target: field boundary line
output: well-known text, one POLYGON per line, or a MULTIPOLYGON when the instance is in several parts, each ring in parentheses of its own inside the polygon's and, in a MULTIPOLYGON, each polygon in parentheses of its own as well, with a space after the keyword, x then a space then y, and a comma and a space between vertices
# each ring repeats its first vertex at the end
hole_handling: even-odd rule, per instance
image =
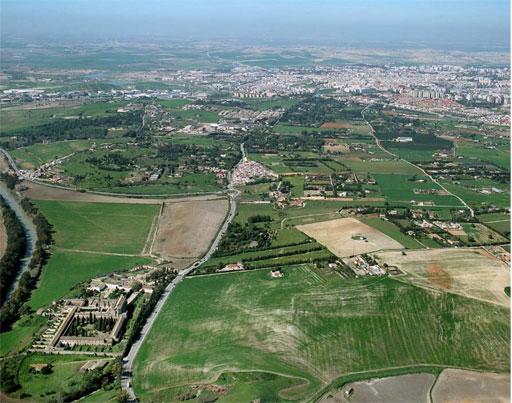
POLYGON ((136 257, 140 257, 143 255, 137 254, 133 254, 121 253, 111 252, 93 251, 91 250, 73 249, 58 247, 56 247, 55 250, 57 251, 70 252, 79 253, 94 254, 98 255, 115 256, 136 257))
POLYGON ((152 225, 148 233, 146 241, 141 254, 154 257, 153 253, 152 255, 154 243, 156 239, 156 235, 158 231, 160 219, 162 216, 163 211, 165 202, 161 202, 159 212, 153 219, 152 225))

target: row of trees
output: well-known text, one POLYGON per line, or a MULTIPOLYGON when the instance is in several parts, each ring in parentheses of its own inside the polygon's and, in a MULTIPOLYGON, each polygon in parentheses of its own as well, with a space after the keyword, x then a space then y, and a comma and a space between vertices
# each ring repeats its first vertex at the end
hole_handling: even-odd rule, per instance
POLYGON ((8 205, 0 195, 0 207, 2 208, 4 225, 7 237, 7 244, 5 252, 3 256, 0 260, 0 307, 4 304, 7 298, 8 293, 20 271, 22 264, 22 260, 25 254, 27 246, 27 242, 23 226, 13 210, 8 205))

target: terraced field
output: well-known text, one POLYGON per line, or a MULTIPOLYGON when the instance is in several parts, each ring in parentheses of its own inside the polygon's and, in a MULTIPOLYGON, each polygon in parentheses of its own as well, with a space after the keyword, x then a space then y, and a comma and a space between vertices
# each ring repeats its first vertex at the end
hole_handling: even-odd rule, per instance
POLYGON ((509 361, 509 310, 454 295, 425 290, 387 278, 344 280, 335 274, 322 272, 308 265, 286 268, 284 278, 272 279, 268 270, 197 277, 185 280, 169 298, 137 357, 134 370, 134 386, 138 397, 143 401, 168 401, 187 394, 207 392, 223 401, 231 401, 244 382, 221 374, 260 371, 290 378, 294 382, 255 383, 253 388, 245 388, 244 402, 270 394, 277 397, 271 401, 305 399, 341 375, 354 372, 424 363, 506 371, 509 361))

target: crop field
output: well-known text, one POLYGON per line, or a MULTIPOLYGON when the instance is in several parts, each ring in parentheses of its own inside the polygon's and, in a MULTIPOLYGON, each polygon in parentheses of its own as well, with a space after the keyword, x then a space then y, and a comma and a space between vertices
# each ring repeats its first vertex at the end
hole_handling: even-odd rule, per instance
POLYGON ((367 159, 355 158, 351 157, 351 152, 347 157, 342 159, 343 163, 355 172, 362 175, 367 173, 374 174, 386 174, 409 175, 420 174, 419 170, 403 161, 387 159, 374 161, 367 159))
POLYGON ((489 227, 503 235, 510 233, 510 215, 502 213, 491 213, 477 216, 479 220, 489 227))
POLYGON ((406 234, 401 232, 397 226, 391 222, 382 220, 381 218, 375 217, 362 217, 360 221, 380 231, 401 244, 408 249, 420 249, 425 247, 414 238, 406 234))
POLYGON ((504 291, 505 287, 510 286, 510 271, 506 264, 490 255, 487 251, 480 249, 460 249, 434 249, 418 251, 408 251, 405 255, 400 252, 393 251, 376 253, 375 256, 380 263, 386 263, 391 266, 395 266, 406 273, 404 280, 424 287, 435 288, 503 306, 510 307, 510 302, 504 291))
POLYGON ((463 199, 471 206, 475 207, 479 207, 483 205, 493 204, 498 207, 507 208, 510 204, 510 194, 508 191, 501 193, 494 193, 491 195, 481 193, 473 189, 470 189, 462 185, 444 182, 443 185, 449 190, 463 199))
POLYGON ((437 205, 446 206, 461 206, 460 201, 451 195, 438 194, 434 194, 419 193, 421 192, 436 191, 444 193, 438 186, 427 178, 418 176, 416 180, 412 180, 412 177, 404 175, 386 174, 373 174, 382 192, 387 198, 391 202, 409 203, 413 201, 431 202, 437 205))
POLYGON ((143 264, 152 263, 151 259, 145 257, 108 255, 89 253, 85 253, 61 252, 57 251, 53 252, 48 262, 44 267, 37 287, 32 294, 29 304, 32 308, 37 309, 50 304, 55 300, 62 298, 75 286, 90 279, 113 272, 128 270, 138 265, 143 264))
POLYGON ((376 229, 371 227, 356 219, 352 218, 343 218, 339 219, 316 223, 296 226, 298 229, 328 248, 332 253, 339 257, 346 257, 378 250, 387 249, 402 249, 403 247, 400 243, 376 229))
POLYGON ((491 163, 510 171, 510 154, 508 145, 505 147, 498 147, 494 149, 489 149, 476 143, 469 142, 467 143, 462 142, 457 144, 455 151, 457 156, 462 156, 470 161, 479 161, 491 163))
POLYGON ((248 401, 272 394, 270 401, 307 399, 341 375, 361 371, 422 363, 459 366, 500 371, 507 370, 509 363, 510 325, 509 310, 448 293, 440 293, 416 287, 390 278, 345 280, 334 274, 315 269, 308 265, 285 268, 283 278, 272 279, 268 270, 194 277, 184 281, 169 298, 146 339, 136 359, 134 370, 134 389, 141 401, 171 401, 194 391, 208 391, 225 401, 240 401, 231 397, 242 387, 246 392, 242 401, 248 401), (241 371, 270 373, 289 378, 291 382, 253 383, 249 389, 241 371), (238 384, 237 372, 243 385, 238 384))
POLYGON ((158 212, 159 205, 146 205, 103 203, 65 202, 51 201, 37 201, 37 206, 54 227, 55 232, 54 239, 57 248, 71 250, 139 255, 143 249, 154 218, 158 212))
POLYGON ((157 229, 151 249, 153 253, 165 258, 175 257, 182 258, 196 258, 202 256, 206 251, 215 237, 227 214, 229 206, 228 199, 217 199, 219 200, 199 201, 171 202, 164 203, 162 213, 159 217, 157 229))

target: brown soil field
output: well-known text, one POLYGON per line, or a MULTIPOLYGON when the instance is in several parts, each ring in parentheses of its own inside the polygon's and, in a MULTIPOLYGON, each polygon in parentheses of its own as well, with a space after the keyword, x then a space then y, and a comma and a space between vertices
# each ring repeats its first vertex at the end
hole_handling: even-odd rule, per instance
POLYGON ((354 218, 342 218, 339 219, 297 226, 296 228, 313 238, 326 247, 334 254, 339 257, 346 257, 380 250, 391 249, 404 249, 401 244, 379 231, 365 224, 354 218), (365 240, 353 239, 354 236, 364 236, 365 240))
POLYGON ((481 373, 470 371, 454 369, 445 369, 439 376, 437 381, 432 390, 433 403, 472 403, 489 402, 501 403, 510 402, 510 374, 481 373))
MULTIPOLYGON (((107 195, 83 192, 79 192, 74 190, 52 187, 28 181, 22 182, 28 189, 22 192, 24 196, 32 199, 39 200, 77 201, 82 202, 113 203, 149 204, 159 204, 163 202, 182 202, 185 198, 183 197, 174 199, 152 198, 143 198, 135 196, 130 197, 107 195)), ((208 200, 219 199, 219 195, 206 195, 202 196, 187 196, 185 200, 208 200)))
POLYGON ((159 219, 154 241, 150 252, 163 258, 196 258, 202 256, 207 250, 216 235, 228 212, 229 204, 228 199, 220 199, 216 200, 205 200, 165 202, 159 219))
POLYGON ((433 374, 409 374, 405 375, 355 382, 346 385, 340 390, 332 394, 323 397, 319 403, 391 403, 409 403, 413 402, 418 403, 430 403, 429 393, 436 378, 433 374), (349 397, 346 396, 345 392, 353 388, 353 391, 349 397))
POLYGON ((442 268, 437 262, 432 262, 427 267, 427 275, 431 283, 439 286, 445 289, 451 289, 453 284, 453 280, 451 276, 444 270, 442 268))
POLYGON ((0 215, 0 258, 2 258, 6 250, 7 244, 7 238, 6 227, 5 229, 3 218, 1 214, 0 215))
POLYGON ((393 251, 381 252, 373 254, 381 264, 386 263, 391 266, 396 266, 406 274, 400 278, 404 280, 420 286, 441 289, 468 297, 509 307, 510 302, 504 291, 505 287, 510 286, 510 270, 507 265, 481 248, 447 248, 443 249, 436 249, 409 251, 404 255, 400 252, 393 251))
POLYGON ((323 147, 325 152, 349 152, 349 145, 344 143, 339 143, 335 140, 331 139, 326 139, 325 143, 323 147))
POLYGON ((326 122, 322 124, 320 128, 323 129, 349 129, 355 127, 355 126, 349 123, 343 122, 326 122))

